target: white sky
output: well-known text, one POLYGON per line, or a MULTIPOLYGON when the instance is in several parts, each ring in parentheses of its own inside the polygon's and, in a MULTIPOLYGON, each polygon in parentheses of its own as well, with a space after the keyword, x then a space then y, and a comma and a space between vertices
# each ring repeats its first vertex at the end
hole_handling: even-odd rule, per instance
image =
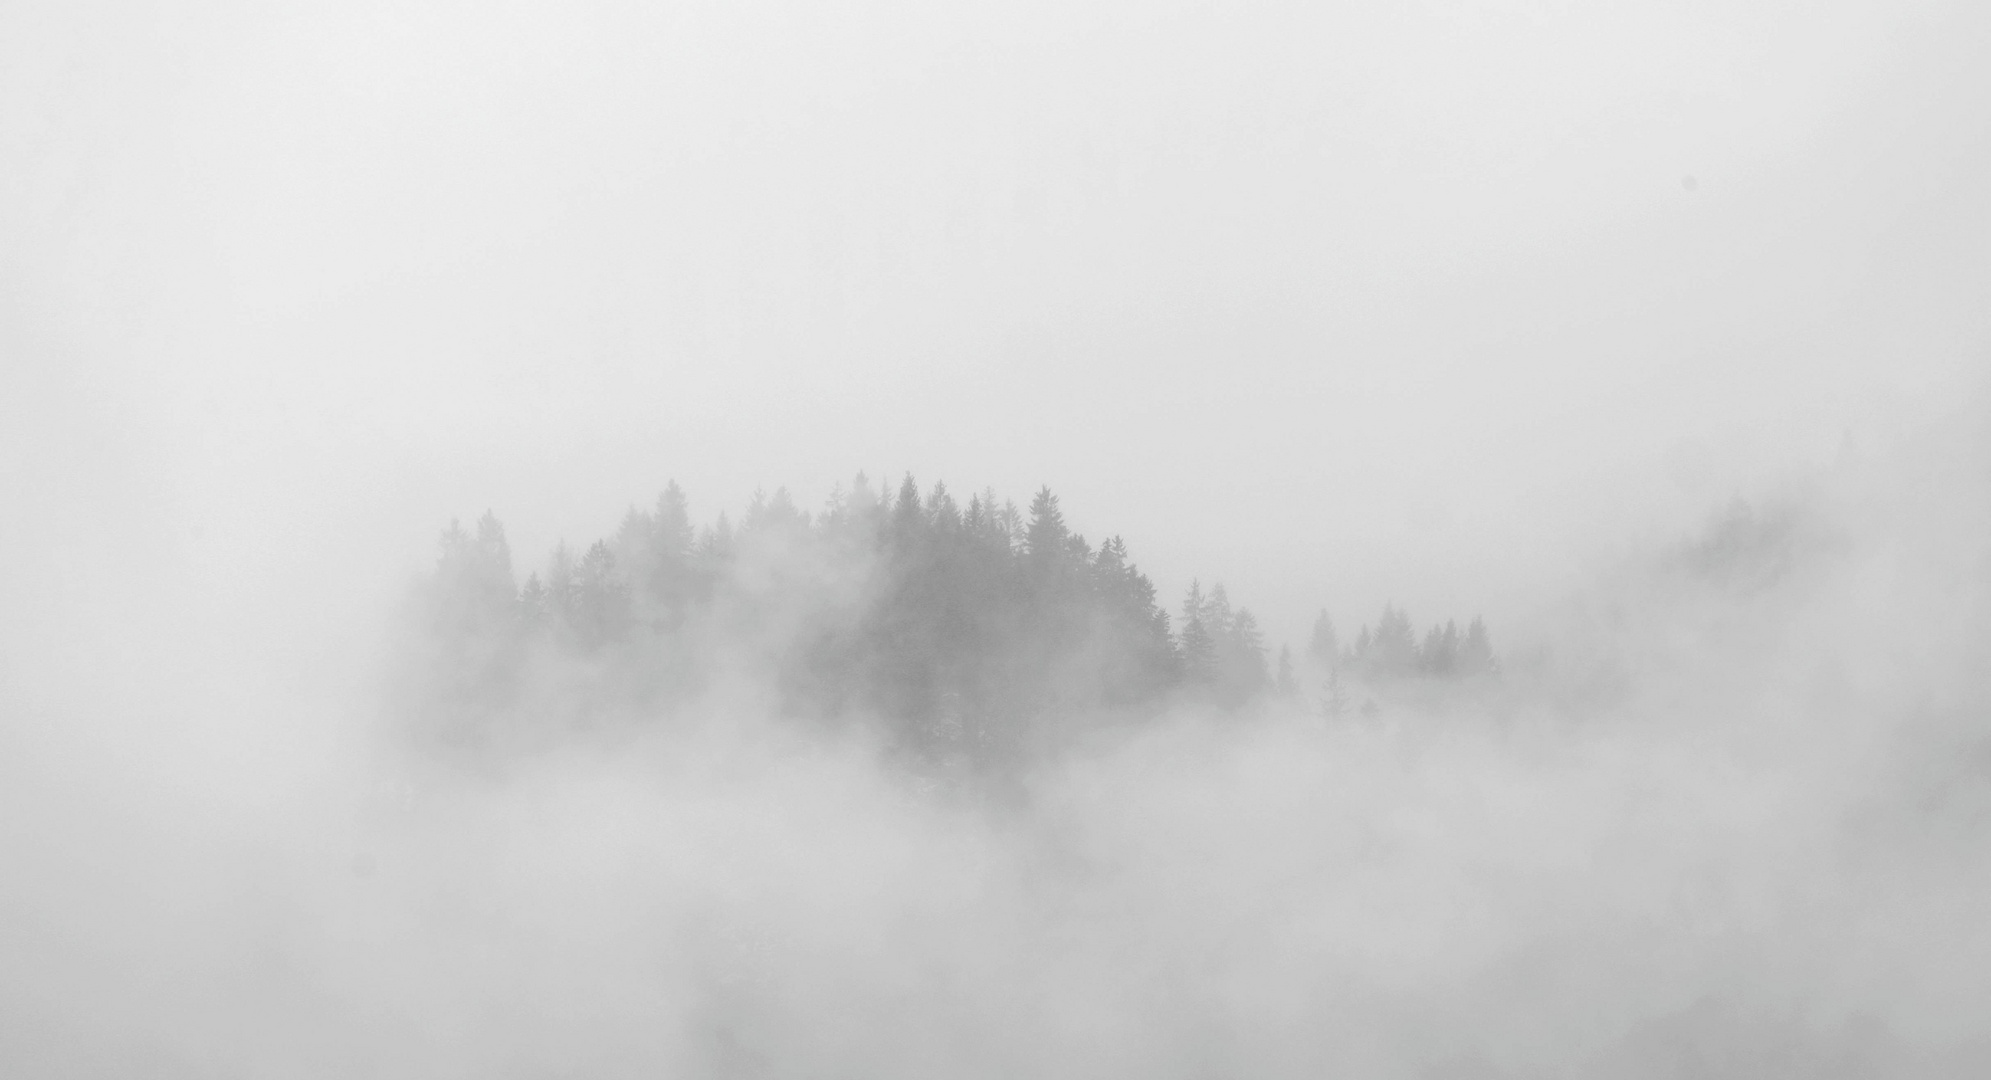
POLYGON ((857 469, 1026 496, 1049 482, 1082 532, 1121 532, 1174 608, 1191 574, 1220 579, 1295 645, 1321 603, 1349 630, 1391 597, 1426 618, 1514 612, 1602 544, 1690 520, 1737 489, 1968 406, 1986 365, 1991 293, 1991 8, 1971 3, 1046 3, 347 3, 325 5, 5 3, 0 11, 0 544, 12 583, 0 598, 59 649, 61 610, 81 597, 156 586, 224 614, 315 578, 321 596, 384 595, 426 558, 445 519, 496 509, 524 559, 601 532, 675 476, 702 518, 782 483, 811 505, 857 469))

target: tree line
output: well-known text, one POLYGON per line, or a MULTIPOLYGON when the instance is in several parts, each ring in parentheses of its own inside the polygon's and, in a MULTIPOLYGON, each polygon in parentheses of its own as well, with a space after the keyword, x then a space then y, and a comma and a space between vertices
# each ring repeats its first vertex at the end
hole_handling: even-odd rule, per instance
MULTIPOLYGON (((438 563, 420 591, 418 701, 458 735, 521 713, 565 709, 571 720, 612 713, 652 714, 707 693, 729 674, 775 694, 774 707, 794 715, 881 719, 903 745, 924 751, 1000 757, 1061 736, 1077 716, 1137 718, 1184 701, 1235 710, 1272 697, 1304 697, 1290 650, 1281 648, 1275 670, 1255 616, 1217 584, 1193 583, 1173 619, 1118 535, 1094 544, 1067 525, 1058 496, 1042 487, 1025 510, 985 489, 961 501, 941 482, 924 491, 909 475, 895 489, 875 487, 861 474, 814 515, 799 508, 785 489, 755 495, 736 525, 726 513, 696 527, 683 491, 672 481, 649 508, 630 508, 616 532, 577 551, 563 544, 519 582, 502 523, 488 511, 470 530, 455 522, 443 533, 438 563)), ((1471 677, 1496 669, 1483 624, 1433 626, 1419 642, 1405 613, 1391 605, 1344 650, 1323 610, 1304 661, 1316 669, 1374 680, 1471 677)))

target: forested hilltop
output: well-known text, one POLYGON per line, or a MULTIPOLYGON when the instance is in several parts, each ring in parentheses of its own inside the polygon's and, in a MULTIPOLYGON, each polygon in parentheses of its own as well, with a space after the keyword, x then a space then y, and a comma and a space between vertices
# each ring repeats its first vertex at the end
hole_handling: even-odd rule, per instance
POLYGON ((798 508, 785 490, 755 494, 737 525, 724 513, 699 528, 674 481, 647 511, 631 507, 616 533, 576 551, 563 544, 520 582, 501 522, 488 511, 470 531, 453 522, 417 604, 421 662, 411 674, 414 702, 435 731, 453 740, 540 733, 661 716, 723 685, 771 695, 765 705, 788 716, 881 721, 897 746, 915 752, 1000 761, 1059 740, 1085 721, 1137 721, 1173 704, 1239 711, 1276 698, 1338 716, 1347 703, 1343 679, 1376 685, 1402 679, 1463 679, 1498 669, 1483 624, 1432 626, 1420 639, 1406 613, 1392 606, 1343 648, 1323 610, 1299 664, 1284 647, 1273 662, 1252 611, 1234 605, 1221 584, 1192 583, 1174 621, 1118 535, 1095 545, 1068 527, 1057 496, 1042 488, 1026 511, 986 490, 960 503, 942 482, 923 493, 909 475, 894 491, 873 489, 863 473, 813 515, 798 508))

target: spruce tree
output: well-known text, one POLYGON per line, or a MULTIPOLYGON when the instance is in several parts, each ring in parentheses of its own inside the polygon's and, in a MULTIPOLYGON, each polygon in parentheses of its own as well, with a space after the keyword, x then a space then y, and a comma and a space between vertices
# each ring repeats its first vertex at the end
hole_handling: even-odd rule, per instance
POLYGON ((1475 675, 1498 670, 1487 631, 1481 618, 1475 614, 1459 644, 1458 669, 1462 675, 1475 675))
POLYGON ((1239 608, 1232 617, 1223 640, 1224 679, 1234 700, 1243 700, 1263 691, 1269 679, 1264 652, 1263 639, 1254 615, 1247 609, 1239 608))
POLYGON ((1183 605, 1183 623, 1181 633, 1182 674, 1185 681, 1194 684, 1209 684, 1217 679, 1219 660, 1216 641, 1203 622, 1203 612, 1207 602, 1197 580, 1193 580, 1183 605))
POLYGON ((1030 519, 1025 536, 1025 552, 1032 561, 1040 565, 1054 565, 1065 551, 1068 532, 1060 509, 1058 499, 1046 485, 1034 496, 1030 509, 1030 519))
POLYGON ((1314 622, 1308 648, 1308 655, 1316 665, 1322 668, 1331 668, 1337 665, 1340 659, 1338 643, 1333 625, 1325 608, 1323 608, 1314 622))
POLYGON ((675 480, 671 480, 659 496, 653 518, 653 535, 659 554, 667 558, 681 558, 689 553, 693 538, 693 529, 685 495, 675 480))

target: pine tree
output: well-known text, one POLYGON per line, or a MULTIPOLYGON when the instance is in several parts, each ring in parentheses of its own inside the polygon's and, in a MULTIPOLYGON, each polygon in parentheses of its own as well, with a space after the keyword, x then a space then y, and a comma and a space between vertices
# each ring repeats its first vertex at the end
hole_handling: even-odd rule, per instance
POLYGON ((913 476, 909 472, 903 479, 892 513, 894 538, 902 545, 912 544, 924 535, 926 522, 919 492, 913 476))
POLYGON ((502 525, 490 509, 479 518, 475 544, 479 575, 488 588, 495 594, 509 601, 513 590, 513 573, 511 555, 502 525))
POLYGON ((549 609, 548 591, 536 572, 529 575, 526 583, 520 591, 517 605, 519 622, 528 629, 535 629, 543 625, 547 617, 549 609))
POLYGON ((1194 684, 1207 684, 1215 681, 1218 674, 1218 662, 1217 643, 1204 624, 1202 616, 1206 601, 1198 580, 1193 580, 1184 601, 1180 651, 1184 681, 1194 684))
POLYGON ((1330 721, 1338 721, 1344 717, 1347 710, 1348 700, 1341 686, 1338 668, 1330 668, 1323 686, 1324 695, 1321 704, 1321 714, 1330 721))
POLYGON ((653 535, 660 556, 680 559, 689 553, 694 535, 685 495, 675 480, 671 480, 659 496, 653 516, 653 535))
POLYGON ((1214 638, 1221 639, 1228 637, 1232 630, 1233 614, 1226 590, 1222 583, 1214 583, 1205 599, 1199 613, 1206 631, 1214 638))
POLYGON ((1057 497, 1042 487, 1025 515, 989 490, 958 507, 943 482, 922 493, 909 475, 887 499, 861 473, 814 517, 797 509, 785 488, 756 490, 736 531, 724 512, 702 529, 693 525, 682 489, 671 481, 649 510, 631 507, 612 536, 578 548, 557 545, 549 562, 516 591, 502 528, 490 513, 469 531, 453 522, 428 593, 457 597, 463 640, 478 648, 435 649, 437 684, 486 709, 506 674, 531 671, 520 664, 528 638, 596 654, 588 669, 618 681, 632 703, 665 704, 695 690, 706 653, 689 631, 756 634, 772 679, 796 710, 861 711, 885 718, 915 748, 927 745, 938 709, 963 732, 949 751, 999 755, 1034 740, 1029 726, 1101 706, 1117 709, 1155 703, 1173 686, 1194 685, 1213 704, 1237 704, 1262 691, 1296 694, 1295 656, 1282 646, 1275 674, 1252 611, 1233 607, 1224 586, 1192 584, 1178 620, 1172 620, 1118 535, 1094 546, 1067 526, 1057 497), (814 573, 867 574, 863 589, 817 589, 796 598, 826 607, 802 629, 768 622, 784 605, 767 603, 775 587, 820 585, 814 573), (734 583, 736 549, 758 572, 734 583))
POLYGON ((1395 676, 1408 674, 1416 670, 1418 658, 1418 645, 1411 622, 1407 613, 1387 603, 1369 645, 1368 665, 1373 674, 1395 676))
POLYGON ((937 533, 950 538, 962 533, 964 523, 960 511, 943 482, 937 482, 927 500, 927 510, 932 526, 937 533))
POLYGON ((722 511, 713 524, 703 533, 698 545, 698 556, 705 562, 707 571, 716 574, 723 565, 731 561, 735 552, 735 535, 727 515, 722 511))
POLYGON ((1068 532, 1056 497, 1046 485, 1034 496, 1030 509, 1030 519, 1025 536, 1025 554, 1035 563, 1041 566, 1052 566, 1064 554, 1068 532))
POLYGON ((808 530, 810 523, 809 514, 796 506, 793 498, 785 486, 778 486, 768 504, 766 512, 766 527, 772 530, 798 532, 808 530))
POLYGON ((1339 646, 1333 625, 1326 610, 1323 607, 1314 623, 1308 647, 1308 655, 1316 665, 1322 668, 1331 668, 1337 665, 1340 659, 1339 646))
POLYGON ((576 576, 574 617, 573 622, 577 635, 585 646, 596 647, 621 637, 627 628, 628 610, 628 591, 616 573, 614 555, 606 543, 598 540, 587 551, 580 562, 576 576))
POLYGON ((438 633, 462 643, 502 633, 512 626, 511 614, 517 594, 509 549, 502 526, 489 510, 479 519, 474 537, 454 519, 441 536, 436 567, 428 590, 431 624, 438 633))
POLYGON ((1006 550, 1016 550, 1024 548, 1026 543, 1026 532, 1021 513, 1012 500, 1006 500, 996 517, 1002 531, 1003 541, 1006 550))
POLYGON ((1457 668, 1460 674, 1468 676, 1497 671, 1498 665, 1493 653, 1488 634, 1481 618, 1475 614, 1459 645, 1457 668))
POLYGON ((646 610, 663 613, 673 623, 698 590, 690 564, 694 534, 686 498, 678 484, 672 479, 660 494, 650 518, 647 554, 623 551, 624 573, 646 592, 642 605, 646 610))
POLYGON ((848 523, 852 529, 861 532, 873 524, 880 509, 880 498, 872 489, 865 472, 859 471, 853 479, 850 494, 846 505, 849 512, 848 523))
POLYGON ((549 560, 545 577, 549 611, 563 623, 570 623, 575 613, 577 592, 576 567, 569 548, 564 540, 556 544, 549 560))
POLYGON ((797 508, 786 487, 778 487, 770 497, 761 489, 756 490, 739 529, 742 534, 757 533, 794 533, 808 528, 808 515, 797 508))
POLYGON ((1241 608, 1232 616, 1223 641, 1223 661, 1225 682, 1235 700, 1246 699, 1261 692, 1269 680, 1264 652, 1263 638, 1252 612, 1241 608))
POLYGON ((1210 684, 1216 680, 1218 666, 1215 643, 1203 627, 1199 616, 1191 614, 1186 617, 1181 634, 1181 654, 1184 680, 1192 684, 1210 684))

